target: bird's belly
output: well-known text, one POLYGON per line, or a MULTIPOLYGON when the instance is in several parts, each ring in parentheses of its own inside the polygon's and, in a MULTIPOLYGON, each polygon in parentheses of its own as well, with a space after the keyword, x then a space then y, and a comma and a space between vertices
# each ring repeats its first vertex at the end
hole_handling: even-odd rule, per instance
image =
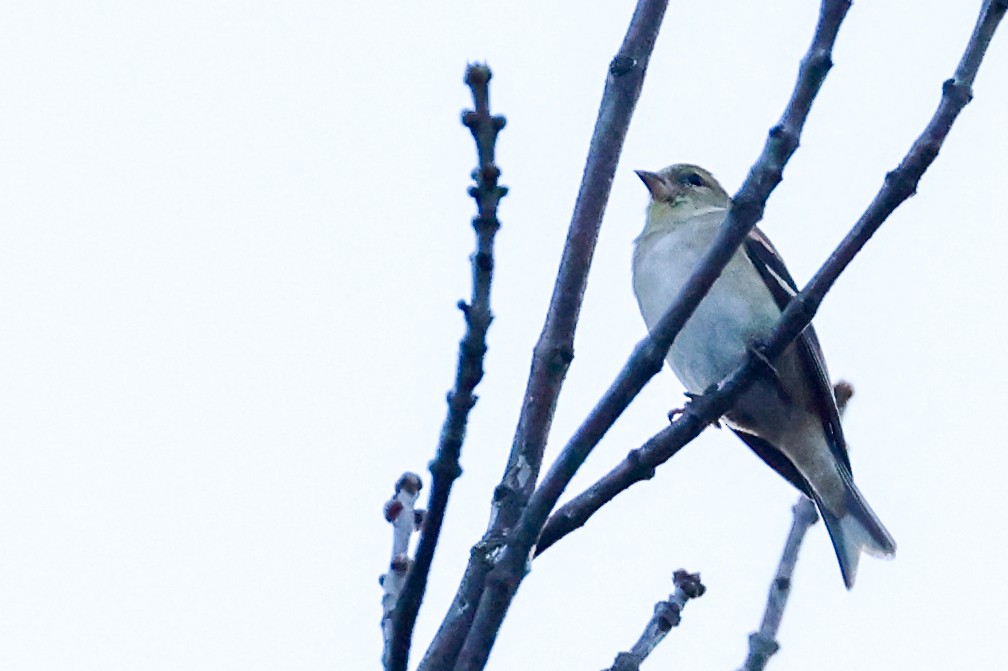
MULTIPOLYGON (((781 315, 772 296, 746 257, 740 252, 735 255, 673 342, 666 360, 689 392, 700 393, 722 380, 746 360, 748 346, 767 335, 781 315)), ((641 258, 635 277, 641 310, 648 328, 652 329, 677 296, 703 250, 692 253, 682 245, 660 244, 641 258)), ((673 237, 665 243, 676 242, 673 237)))
POLYGON ((745 361, 747 346, 760 336, 761 331, 752 327, 752 320, 746 318, 746 306, 736 306, 739 310, 725 310, 723 305, 715 308, 710 305, 710 301, 704 300, 673 342, 666 360, 689 391, 699 393, 722 380, 745 361))

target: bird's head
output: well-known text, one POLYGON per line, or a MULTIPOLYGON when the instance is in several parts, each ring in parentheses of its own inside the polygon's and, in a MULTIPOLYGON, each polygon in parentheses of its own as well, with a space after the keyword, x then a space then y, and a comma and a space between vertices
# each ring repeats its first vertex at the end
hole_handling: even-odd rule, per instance
POLYGON ((640 170, 635 171, 649 190, 651 198, 648 210, 648 222, 645 230, 673 226, 701 213, 730 207, 731 199, 725 190, 708 171, 698 166, 689 164, 674 164, 656 172, 640 170))

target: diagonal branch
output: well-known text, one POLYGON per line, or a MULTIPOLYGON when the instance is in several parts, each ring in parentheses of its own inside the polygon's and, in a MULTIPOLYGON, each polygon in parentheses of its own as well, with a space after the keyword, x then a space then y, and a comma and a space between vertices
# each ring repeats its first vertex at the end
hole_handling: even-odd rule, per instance
MULTIPOLYGON (((455 671, 469 671, 483 668, 505 614, 524 575, 526 562, 556 501, 595 445, 651 377, 659 371, 671 342, 761 215, 767 198, 780 180, 783 167, 797 148, 799 136, 812 104, 831 65, 830 55, 839 27, 850 5, 849 0, 824 0, 811 46, 801 62, 797 83, 780 122, 772 130, 762 153, 743 184, 715 242, 687 282, 674 304, 658 323, 651 335, 639 344, 617 378, 562 451, 541 484, 532 495, 499 560, 488 577, 470 630, 455 666, 455 671)), ((695 426, 694 438, 710 420, 695 426)))
MULTIPOLYGON (((937 110, 898 167, 887 175, 884 185, 855 226, 826 263, 838 266, 835 274, 818 272, 809 285, 810 290, 818 279, 820 288, 809 294, 818 298, 813 306, 810 301, 803 308, 814 311, 836 278, 892 212, 904 201, 915 193, 921 176, 936 158, 954 121, 973 97, 972 86, 980 65, 995 31, 1008 9, 1006 0, 985 0, 973 32, 953 77, 943 83, 943 94, 937 110)), ((816 520, 814 505, 803 497, 795 504, 793 525, 778 572, 770 593, 760 630, 750 635, 750 650, 742 671, 762 671, 771 655, 779 648, 776 638, 790 588, 790 578, 804 531, 816 520)), ((837 388, 838 404, 842 412, 853 390, 846 390, 844 403, 840 405, 841 396, 837 388)))
POLYGON ((533 352, 532 364, 522 407, 505 474, 494 502, 494 527, 499 530, 511 528, 521 513, 536 484, 558 396, 573 357, 573 340, 599 231, 626 133, 642 87, 647 67, 668 0, 641 0, 635 10, 622 45, 611 63, 597 120, 543 330, 533 352))
POLYGON ((472 296, 470 304, 460 300, 458 306, 465 316, 466 332, 460 343, 455 384, 447 396, 448 412, 442 429, 435 459, 429 465, 432 481, 428 508, 414 561, 411 566, 394 612, 392 637, 386 668, 392 671, 405 671, 414 627, 453 483, 461 474, 459 460, 469 413, 478 399, 473 391, 484 375, 483 360, 487 349, 486 335, 493 317, 490 308, 490 291, 494 266, 493 247, 495 234, 501 226, 496 216, 498 204, 507 189, 498 185, 500 171, 494 161, 495 145, 498 133, 505 125, 504 117, 491 115, 489 109, 489 83, 492 73, 486 65, 477 64, 467 67, 465 81, 472 93, 476 110, 463 112, 462 121, 471 131, 477 145, 478 165, 473 174, 476 183, 468 192, 476 201, 479 213, 472 221, 476 234, 476 250, 470 258, 472 267, 472 296))
POLYGON ((621 150, 642 86, 647 67, 667 5, 668 0, 639 0, 620 48, 610 65, 581 184, 572 216, 553 293, 542 333, 535 347, 526 391, 510 454, 501 483, 494 492, 489 530, 476 545, 452 605, 420 666, 420 671, 433 671, 452 667, 471 624, 475 608, 483 591, 485 579, 504 535, 518 520, 537 481, 558 395, 573 357, 573 339, 599 230, 621 150))
POLYGON ((656 434, 641 446, 630 451, 625 458, 612 469, 584 491, 568 501, 550 516, 544 526, 534 551, 536 558, 566 535, 585 525, 588 520, 607 503, 634 484, 651 479, 655 474, 656 467, 672 458, 686 444, 675 440, 678 432, 673 424, 656 434))
POLYGON ((629 652, 622 652, 618 654, 614 663, 608 671, 639 671, 641 663, 647 658, 672 629, 680 624, 682 611, 688 601, 702 596, 707 589, 700 581, 700 573, 691 574, 683 569, 674 571, 675 592, 666 600, 655 604, 653 615, 641 636, 629 652))
MULTIPOLYGON (((944 82, 942 99, 934 115, 898 167, 887 175, 883 186, 853 228, 805 288, 786 309, 770 341, 777 344, 773 352, 765 352, 772 359, 809 323, 812 314, 836 279, 889 215, 914 192, 922 174, 934 160, 955 119, 972 97, 971 87, 990 40, 1008 5, 1004 0, 987 0, 981 10, 979 19, 953 78, 944 82)), ((747 376, 759 373, 759 362, 749 362, 733 374, 716 393, 708 394, 689 404, 689 411, 637 449, 605 476, 559 511, 543 534, 548 542, 541 551, 583 524, 604 504, 635 483, 652 477, 655 468, 670 458, 709 423, 723 414, 743 390, 738 383, 750 384, 747 376)), ((638 350, 646 345, 646 341, 638 344, 638 350)))

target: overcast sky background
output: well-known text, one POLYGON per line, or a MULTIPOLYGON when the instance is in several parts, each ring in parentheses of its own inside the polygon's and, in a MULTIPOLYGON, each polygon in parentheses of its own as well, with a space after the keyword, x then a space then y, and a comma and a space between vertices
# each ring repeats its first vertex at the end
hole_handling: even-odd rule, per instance
MULTIPOLYGON (((512 437, 533 344, 541 328, 609 61, 622 39, 634 2, 541 3, 153 2, 32 2, 0 6, 0 665, 5 669, 377 669, 381 649, 379 576, 387 565, 391 533, 380 511, 403 470, 424 471, 436 443, 463 323, 454 303, 469 294, 472 201, 465 195, 476 154, 458 113, 471 103, 461 78, 467 61, 487 59, 493 69, 492 108, 509 118, 497 154, 510 193, 501 205, 489 356, 415 644, 415 663, 441 618, 487 515, 512 437)), ((1006 406, 1004 165, 1008 150, 1008 38, 1003 27, 984 62, 969 104, 916 196, 889 220, 830 293, 815 321, 832 372, 857 386, 846 423, 857 482, 900 546, 892 563, 864 558, 854 591, 846 591, 822 525, 808 534, 772 670, 989 667, 1005 628, 1005 445, 998 417, 1006 406)), ((709 590, 647 664, 650 668, 733 669, 742 663, 787 531, 795 492, 727 432, 712 430, 533 564, 498 640, 488 668, 599 669, 634 642, 679 567, 701 572, 709 590)), ((782 110, 817 17, 817 1, 739 2, 671 3, 613 187, 548 453, 552 459, 645 333, 630 287, 630 243, 642 227, 647 194, 632 170, 688 161, 703 164, 734 193, 782 110)), ((930 117, 975 22, 979 0, 960 3, 858 2, 841 30, 831 72, 762 224, 802 285, 835 246, 930 117)), ((597 449, 571 489, 579 491, 663 426, 682 389, 667 370, 650 384, 597 449)))

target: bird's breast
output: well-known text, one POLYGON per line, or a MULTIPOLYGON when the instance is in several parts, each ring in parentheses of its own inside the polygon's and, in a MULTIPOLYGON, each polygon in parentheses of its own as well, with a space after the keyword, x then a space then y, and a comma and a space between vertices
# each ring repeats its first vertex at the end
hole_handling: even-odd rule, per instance
MULTIPOLYGON (((732 258, 719 278, 674 340, 667 359, 673 370, 689 391, 700 393, 723 379, 745 361, 747 345, 767 334, 779 318, 780 310, 753 265, 740 249, 732 258)), ((698 262, 712 242, 720 224, 720 219, 644 235, 638 239, 634 255, 633 272, 634 289, 647 327, 652 330, 677 296, 698 262)))

